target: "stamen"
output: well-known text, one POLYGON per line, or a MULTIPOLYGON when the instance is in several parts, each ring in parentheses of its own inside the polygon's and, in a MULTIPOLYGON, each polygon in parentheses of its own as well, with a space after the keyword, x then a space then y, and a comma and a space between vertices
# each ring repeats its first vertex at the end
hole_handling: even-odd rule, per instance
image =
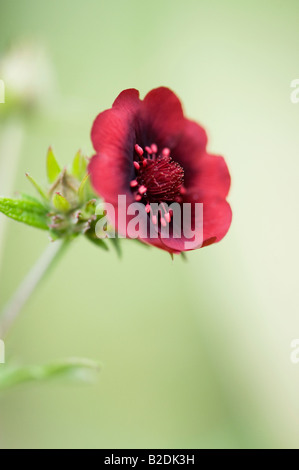
POLYGON ((184 200, 182 196, 187 192, 184 186, 184 171, 180 164, 174 161, 170 156, 171 152, 169 147, 165 147, 159 152, 157 143, 153 143, 143 148, 137 144, 133 147, 139 159, 133 161, 134 168, 136 171, 136 178, 130 182, 130 186, 133 190, 135 201, 146 200, 145 210, 147 214, 152 213, 151 204, 153 202, 161 204, 161 208, 160 213, 152 214, 152 220, 155 225, 160 220, 161 226, 165 227, 172 219, 172 212, 167 210, 164 204, 175 201, 180 203, 184 200))
POLYGON ((164 227, 168 226, 167 225, 167 224, 165 220, 162 216, 161 218, 161 225, 164 227))
POLYGON ((142 195, 146 193, 147 191, 147 190, 146 186, 142 185, 139 187, 139 193, 142 195))
POLYGON ((171 216, 169 212, 166 212, 164 216, 165 219, 169 224, 171 220, 171 216))
POLYGON ((142 156, 144 152, 142 148, 137 144, 135 146, 135 150, 138 155, 141 156, 142 156))
POLYGON ((152 221, 155 226, 157 223, 157 216, 155 215, 152 216, 152 221))
POLYGON ((185 187, 182 185, 180 189, 180 193, 181 195, 185 195, 187 191, 185 187))

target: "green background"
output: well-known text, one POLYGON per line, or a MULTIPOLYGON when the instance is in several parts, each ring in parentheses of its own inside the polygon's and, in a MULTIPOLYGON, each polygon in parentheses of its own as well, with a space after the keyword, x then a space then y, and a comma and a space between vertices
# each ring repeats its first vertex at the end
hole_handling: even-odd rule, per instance
MULTIPOLYGON (((167 253, 123 241, 123 261, 118 260, 114 252, 105 253, 83 239, 75 242, 57 267, 27 306, 6 343, 7 354, 20 364, 41 364, 72 355, 98 359, 103 365, 97 385, 57 383, 23 386, 0 396, 0 435, 2 448, 84 447, 113 448, 222 448, 299 447, 299 366, 290 362, 291 340, 299 337, 298 248, 299 217, 298 204, 299 105, 290 102, 290 82, 299 76, 298 1, 130 0, 86 1, 71 0, 0 0, 0 45, 2 52, 11 43, 35 42, 45 47, 55 75, 55 93, 50 92, 42 109, 21 120, 25 135, 13 188, 31 192, 23 174, 28 171, 39 180, 45 181, 45 154, 51 143, 61 164, 68 164, 79 147, 91 156, 90 128, 97 113, 109 107, 119 92, 128 87, 138 88, 143 96, 152 88, 162 85, 172 88, 181 98, 187 115, 203 124, 209 133, 209 151, 225 156, 232 175, 231 203, 234 217, 231 229, 222 243, 188 254, 188 264, 178 258, 173 263, 167 253)), ((48 244, 46 233, 9 221, 0 276, 0 306, 4 305, 32 264, 48 244)), ((0 159, 9 161, 9 155, 0 155, 0 159)))

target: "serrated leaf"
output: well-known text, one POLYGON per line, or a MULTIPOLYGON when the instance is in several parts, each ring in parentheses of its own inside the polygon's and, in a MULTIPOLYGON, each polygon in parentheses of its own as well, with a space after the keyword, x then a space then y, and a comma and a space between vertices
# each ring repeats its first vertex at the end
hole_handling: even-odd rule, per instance
POLYGON ((8 198, 0 197, 0 212, 13 219, 19 222, 42 229, 48 230, 48 220, 49 222, 48 213, 48 209, 38 201, 31 200, 25 199, 12 199, 8 198))
POLYGON ((82 155, 81 151, 79 150, 75 156, 73 162, 72 166, 72 170, 71 172, 73 176, 74 176, 80 181, 82 180, 86 172, 87 168, 87 162, 86 158, 82 155))
POLYGON ((57 378, 69 379, 86 382, 94 381, 98 374, 100 369, 99 363, 88 359, 72 358, 62 362, 47 365, 37 366, 14 367, 6 365, 0 367, 0 391, 15 386, 31 382, 39 382, 57 378))
POLYGON ((26 174, 27 179, 31 182, 31 183, 40 195, 46 202, 48 199, 45 193, 37 182, 27 173, 26 174))
POLYGON ((58 192, 56 192, 53 197, 53 201, 52 199, 53 204, 57 210, 63 212, 67 212, 69 211, 71 206, 67 199, 58 192))
POLYGON ((47 158, 47 176, 50 183, 53 183, 58 177, 61 171, 61 169, 54 155, 52 148, 50 147, 48 151, 47 158))

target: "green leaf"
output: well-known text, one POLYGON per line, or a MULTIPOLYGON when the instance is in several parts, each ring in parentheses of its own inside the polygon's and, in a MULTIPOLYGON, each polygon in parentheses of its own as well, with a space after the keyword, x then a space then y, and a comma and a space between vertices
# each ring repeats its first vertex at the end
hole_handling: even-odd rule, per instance
POLYGON ((47 365, 37 366, 14 367, 6 365, 0 367, 0 391, 18 385, 31 382, 38 382, 60 378, 86 382, 93 382, 97 378, 100 368, 99 363, 88 359, 74 358, 61 362, 47 365))
POLYGON ((41 204, 40 200, 33 196, 29 195, 25 193, 19 192, 17 192, 17 196, 18 195, 20 199, 35 203, 40 205, 41 204))
POLYGON ((88 231, 85 235, 88 239, 90 241, 100 248, 104 249, 105 251, 109 251, 109 248, 104 240, 96 237, 97 236, 92 236, 90 235, 90 231, 88 231))
POLYGON ((48 210, 46 207, 36 200, 30 200, 26 198, 20 199, 13 199, 0 197, 0 212, 11 218, 15 220, 26 224, 32 226, 42 229, 47 230, 49 229, 48 224, 49 220, 48 215, 48 210))
POLYGON ((47 201, 48 199, 46 195, 42 189, 36 181, 27 173, 26 172, 26 176, 28 179, 32 184, 37 191, 44 200, 47 201))
POLYGON ((53 204, 57 210, 63 212, 67 212, 69 211, 71 206, 67 199, 58 192, 56 192, 53 197, 53 204))
POLYGON ((75 156, 73 161, 71 173, 74 176, 80 181, 81 181, 86 173, 87 167, 87 162, 86 158, 82 155, 81 151, 79 150, 75 156))
POLYGON ((185 252, 181 252, 181 257, 184 262, 188 262, 188 260, 187 256, 185 252))
POLYGON ((86 174, 81 183, 79 187, 78 192, 79 200, 82 202, 86 201, 88 199, 89 193, 89 174, 86 174))
POLYGON ((96 199, 92 199, 88 201, 83 208, 84 212, 88 215, 94 215, 96 211, 97 201, 96 199))
POLYGON ((116 251, 119 258, 123 257, 122 256, 122 252, 120 240, 118 237, 114 237, 116 238, 111 238, 109 239, 113 245, 116 251))
POLYGON ((52 183, 57 179, 61 171, 61 169, 54 155, 52 148, 50 147, 48 151, 47 158, 47 174, 49 182, 52 183))

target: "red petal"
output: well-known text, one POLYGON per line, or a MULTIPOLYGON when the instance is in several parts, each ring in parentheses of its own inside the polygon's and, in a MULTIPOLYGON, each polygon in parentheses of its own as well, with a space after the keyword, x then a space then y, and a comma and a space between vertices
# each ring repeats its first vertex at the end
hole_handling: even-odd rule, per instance
POLYGON ((190 196, 203 202, 207 199, 215 198, 221 198, 225 199, 230 189, 231 180, 228 168, 223 157, 208 154, 204 154, 198 161, 194 170, 193 175, 189 177, 189 181, 185 178, 185 184, 187 188, 187 192, 186 199, 190 200, 190 196))
POLYGON ((232 216, 232 212, 229 204, 224 200, 216 199, 203 203, 203 228, 201 224, 198 226, 197 239, 184 236, 184 233, 182 229, 182 236, 179 238, 169 237, 160 239, 168 251, 179 252, 192 250, 206 246, 220 241, 226 234, 231 224, 232 216))
POLYGON ((123 147, 123 144, 126 143, 127 137, 131 131, 130 126, 130 120, 127 119, 126 113, 118 109, 109 109, 99 114, 94 122, 91 133, 91 140, 96 151, 110 150, 111 147, 114 154, 115 147, 123 147))
POLYGON ((169 89, 164 87, 160 87, 149 92, 145 97, 142 103, 140 118, 148 139, 147 145, 154 143, 172 148, 176 143, 184 124, 183 110, 179 98, 169 89))
POLYGON ((116 99, 113 104, 113 108, 118 108, 130 113, 135 113, 138 108, 141 102, 139 98, 139 91, 135 89, 128 89, 121 92, 116 99))
POLYGON ((135 137, 133 123, 136 112, 140 103, 138 90, 133 89, 130 89, 122 91, 113 104, 113 108, 100 113, 95 120, 92 128, 91 135, 92 142, 97 154, 91 161, 89 168, 91 175, 91 182, 96 191, 104 198, 111 201, 115 201, 118 194, 129 194, 129 182, 132 178, 134 174, 132 162, 134 153, 135 137))
POLYGON ((205 153, 207 144, 207 135, 204 129, 200 125, 185 118, 179 138, 176 144, 171 150, 171 157, 183 167, 185 174, 185 184, 188 185, 189 181, 194 176, 194 172, 198 166, 201 156, 205 153))
POLYGON ((211 200, 211 201, 204 203, 203 209, 204 243, 209 244, 211 243, 206 243, 210 239, 215 237, 215 242, 219 242, 227 233, 231 224, 232 218, 232 213, 231 208, 227 201, 223 200, 211 200))
POLYGON ((129 190, 129 183, 134 174, 133 159, 134 146, 135 142, 134 137, 134 130, 131 124, 130 114, 123 109, 113 108, 98 115, 93 125, 91 135, 92 141, 97 154, 93 157, 89 166, 89 171, 91 175, 91 181, 94 188, 101 196, 108 200, 116 200, 118 194, 126 194, 129 190))
POLYGON ((89 171, 92 185, 95 191, 102 197, 109 202, 113 203, 116 202, 119 194, 127 195, 127 197, 131 197, 131 192, 129 189, 129 183, 131 176, 129 173, 128 168, 121 169, 122 164, 125 160, 119 159, 117 164, 111 165, 111 155, 102 153, 94 156, 91 160, 89 166, 89 171))

